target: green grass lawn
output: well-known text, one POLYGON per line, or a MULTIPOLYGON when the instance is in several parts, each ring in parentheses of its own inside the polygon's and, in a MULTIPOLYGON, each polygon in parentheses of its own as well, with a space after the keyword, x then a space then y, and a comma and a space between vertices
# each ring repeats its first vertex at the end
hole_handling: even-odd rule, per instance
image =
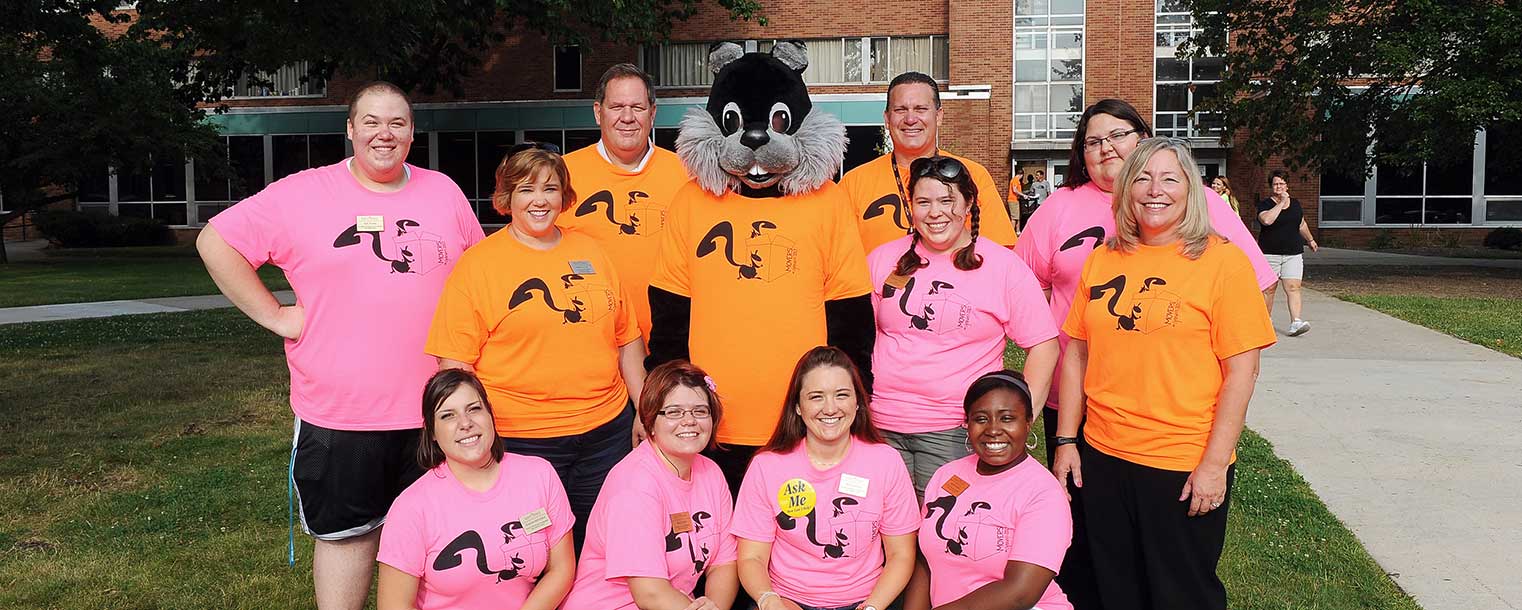
MULTIPOLYGON (((128 299, 214 294, 218 291, 191 247, 167 248, 126 248, 55 252, 46 259, 0 265, 0 307, 6 307, 128 299)), ((261 278, 273 291, 290 289, 282 272, 270 265, 260 269, 261 278)))
POLYGON ((1341 298, 1414 323, 1517 357, 1522 357, 1522 300, 1447 297, 1364 295, 1342 295, 1341 298))
MULTIPOLYGON (((291 417, 285 400, 286 372, 278 340, 230 309, 0 326, 0 516, 0 608, 312 608, 309 538, 297 535, 297 566, 286 566, 286 475, 291 417)), ((1357 542, 1265 441, 1249 432, 1243 440, 1226 554, 1221 566, 1236 608, 1269 609, 1417 608, 1384 575, 1357 542)))

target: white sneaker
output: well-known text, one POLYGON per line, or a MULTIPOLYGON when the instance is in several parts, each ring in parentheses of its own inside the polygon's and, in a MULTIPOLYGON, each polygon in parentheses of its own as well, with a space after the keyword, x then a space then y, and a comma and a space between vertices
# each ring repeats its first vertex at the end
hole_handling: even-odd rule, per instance
POLYGON ((1300 336, 1309 330, 1310 325, 1307 321, 1300 319, 1294 319, 1290 325, 1287 332, 1288 336, 1300 336))

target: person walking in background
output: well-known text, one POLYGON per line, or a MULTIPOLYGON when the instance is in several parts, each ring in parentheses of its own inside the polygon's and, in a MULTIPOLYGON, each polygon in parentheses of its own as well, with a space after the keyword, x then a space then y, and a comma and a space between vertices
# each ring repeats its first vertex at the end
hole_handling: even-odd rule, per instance
POLYGON ((1231 205, 1233 211, 1240 213, 1240 206, 1239 201, 1232 192, 1229 180, 1226 176, 1215 176, 1210 182, 1210 187, 1231 205))
MULTIPOLYGON (((1302 335, 1311 327, 1302 317, 1302 284, 1304 276, 1303 247, 1309 245, 1314 253, 1320 249, 1306 224, 1301 202, 1289 196, 1286 172, 1276 169, 1270 176, 1271 195, 1257 205, 1258 218, 1262 226, 1257 241, 1283 286, 1291 320, 1287 333, 1291 337, 1302 335)), ((1271 317, 1277 287, 1270 285, 1262 292, 1271 317)))

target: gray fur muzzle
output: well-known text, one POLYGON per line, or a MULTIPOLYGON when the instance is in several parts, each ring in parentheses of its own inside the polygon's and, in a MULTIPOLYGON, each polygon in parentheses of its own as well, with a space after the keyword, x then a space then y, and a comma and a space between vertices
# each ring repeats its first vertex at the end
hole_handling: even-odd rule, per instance
POLYGON ((812 192, 837 175, 842 162, 847 140, 844 125, 833 115, 815 109, 805 116, 796 133, 791 135, 768 130, 766 143, 754 149, 741 142, 743 130, 725 136, 708 112, 702 108, 691 108, 682 120, 677 141, 678 154, 703 189, 716 195, 739 190, 742 184, 754 188, 765 188, 777 183, 782 192, 788 195, 812 192))

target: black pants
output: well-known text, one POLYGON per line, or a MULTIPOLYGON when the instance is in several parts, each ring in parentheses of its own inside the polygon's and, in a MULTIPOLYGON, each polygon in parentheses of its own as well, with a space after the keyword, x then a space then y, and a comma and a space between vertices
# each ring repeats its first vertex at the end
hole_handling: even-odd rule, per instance
POLYGON ((1195 518, 1187 516, 1189 501, 1177 500, 1190 473, 1156 469, 1113 457, 1080 443, 1084 484, 1081 492, 1086 509, 1087 531, 1100 596, 1107 610, 1225 610, 1228 596, 1216 570, 1224 543, 1235 466, 1227 468, 1227 495, 1220 507, 1195 518))
POLYGON ((579 556, 585 536, 588 519, 607 474, 622 459, 631 452, 634 416, 632 402, 615 418, 585 433, 561 437, 543 438, 503 438, 507 452, 542 457, 553 466, 566 490, 567 498, 576 521, 573 527, 574 545, 579 556))
MULTIPOLYGON (((1085 522, 1084 501, 1077 488, 1069 482, 1067 486, 1071 501, 1070 506, 1073 524, 1073 538, 1055 580, 1069 600, 1075 610, 1103 610, 1104 606, 1099 596, 1092 557, 1089 547, 1085 522)), ((1058 411, 1049 407, 1044 407, 1043 422, 1047 452, 1047 466, 1051 466, 1055 445, 1058 411)), ((1087 475, 1086 462, 1082 474, 1087 475)), ((1082 439, 1082 424, 1078 436, 1082 439)))

